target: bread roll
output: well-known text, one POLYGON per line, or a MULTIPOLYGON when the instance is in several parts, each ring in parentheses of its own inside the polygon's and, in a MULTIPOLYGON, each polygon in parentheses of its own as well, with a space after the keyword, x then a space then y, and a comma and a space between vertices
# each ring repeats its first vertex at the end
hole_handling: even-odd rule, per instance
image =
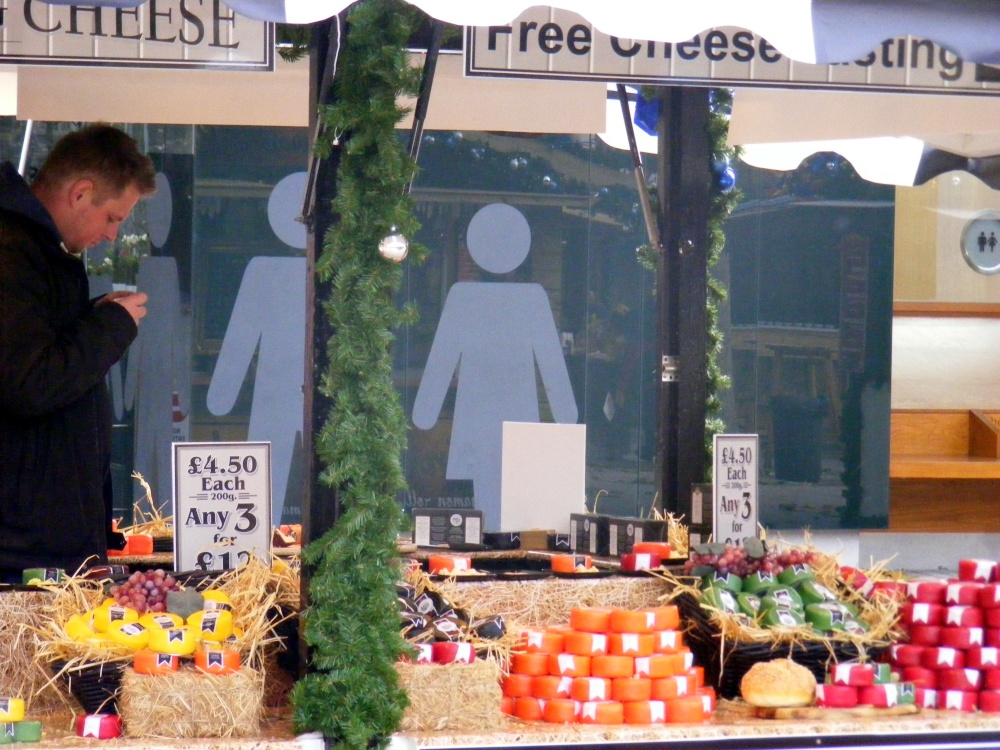
POLYGON ((788 659, 778 659, 766 662, 758 662, 743 676, 740 687, 743 699, 752 706, 767 707, 798 707, 811 705, 814 700, 816 684, 816 679, 810 670, 788 659))

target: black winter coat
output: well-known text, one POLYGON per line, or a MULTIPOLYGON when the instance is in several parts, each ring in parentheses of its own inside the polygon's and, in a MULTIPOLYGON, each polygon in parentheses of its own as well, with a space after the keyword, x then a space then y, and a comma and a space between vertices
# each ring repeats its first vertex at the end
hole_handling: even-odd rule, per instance
POLYGON ((112 365, 121 358, 138 331, 129 313, 117 303, 95 304, 89 298, 89 287, 82 259, 66 252, 50 215, 10 164, 0 165, 0 571, 8 574, 30 567, 62 567, 73 573, 90 555, 105 560, 111 507, 110 456, 112 415, 105 377, 112 365))

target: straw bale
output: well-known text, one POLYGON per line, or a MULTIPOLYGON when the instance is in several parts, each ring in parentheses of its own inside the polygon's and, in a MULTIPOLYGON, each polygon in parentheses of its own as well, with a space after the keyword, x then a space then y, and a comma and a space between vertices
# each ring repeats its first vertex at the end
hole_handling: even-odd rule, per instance
POLYGON ((409 701, 400 729, 404 731, 476 730, 486 732, 498 730, 504 725, 504 717, 500 710, 502 692, 499 684, 500 668, 493 660, 477 660, 470 664, 432 665, 419 665, 401 662, 396 665, 401 685, 407 692, 409 701))
POLYGON ((462 583, 443 581, 436 586, 454 605, 474 611, 478 616, 501 614, 512 624, 529 627, 557 625, 567 621, 572 608, 583 606, 605 606, 626 609, 639 609, 658 605, 668 588, 664 581, 654 576, 647 576, 634 578, 616 576, 607 578, 577 580, 554 578, 527 582, 509 581, 489 581, 462 583))
POLYGON ((24 700, 29 715, 37 716, 64 711, 70 705, 70 697, 61 684, 51 681, 51 675, 46 672, 43 662, 38 659, 38 648, 37 631, 44 619, 44 609, 52 598, 49 592, 12 591, 0 594, 0 671, 0 695, 20 697, 24 700))
POLYGON ((263 680, 260 672, 244 666, 238 672, 220 676, 203 674, 189 668, 167 675, 141 675, 128 668, 123 671, 119 702, 119 711, 128 736, 150 738, 238 737, 252 736, 259 732, 262 714, 263 680))

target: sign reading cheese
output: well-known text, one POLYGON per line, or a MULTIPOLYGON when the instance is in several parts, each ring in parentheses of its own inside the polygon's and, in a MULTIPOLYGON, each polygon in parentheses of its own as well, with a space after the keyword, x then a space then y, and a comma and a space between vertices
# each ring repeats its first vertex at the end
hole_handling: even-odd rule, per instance
POLYGON ((150 0, 135 8, 96 7, 82 2, 78 5, 54 5, 36 0, 4 0, 0 5, 0 63, 40 65, 96 65, 138 67, 199 68, 271 71, 274 67, 274 25, 240 17, 219 0, 150 0))
POLYGON ((763 38, 747 30, 731 27, 706 30, 686 41, 675 43, 621 38, 603 34, 581 16, 554 8, 534 7, 506 26, 469 27, 466 32, 466 74, 472 76, 556 78, 656 85, 743 86, 829 88, 854 90, 997 95, 1000 91, 1000 68, 967 63, 954 53, 930 41, 911 37, 887 39, 862 59, 836 64, 808 64, 789 59, 763 38))

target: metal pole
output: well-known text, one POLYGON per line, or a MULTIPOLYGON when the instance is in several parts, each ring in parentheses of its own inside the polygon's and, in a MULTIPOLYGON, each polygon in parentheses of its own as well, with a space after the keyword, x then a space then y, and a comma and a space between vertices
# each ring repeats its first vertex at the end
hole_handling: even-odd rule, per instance
POLYGON ((633 162, 633 170, 638 192, 645 225, 650 245, 657 251, 661 249, 659 232, 649 197, 641 156, 636 140, 632 118, 628 103, 628 96, 624 85, 617 83, 617 91, 620 104, 626 133, 633 162))
POLYGON ((33 128, 33 119, 26 120, 26 126, 18 168, 18 173, 24 178, 30 147, 33 128))
MULTIPOLYGON (((419 94, 414 110, 409 149, 410 158, 417 161, 421 144, 423 128, 440 50, 444 25, 439 19, 433 19, 431 38, 426 55, 419 94)), ((412 179, 407 187, 408 194, 412 188, 412 179)))

